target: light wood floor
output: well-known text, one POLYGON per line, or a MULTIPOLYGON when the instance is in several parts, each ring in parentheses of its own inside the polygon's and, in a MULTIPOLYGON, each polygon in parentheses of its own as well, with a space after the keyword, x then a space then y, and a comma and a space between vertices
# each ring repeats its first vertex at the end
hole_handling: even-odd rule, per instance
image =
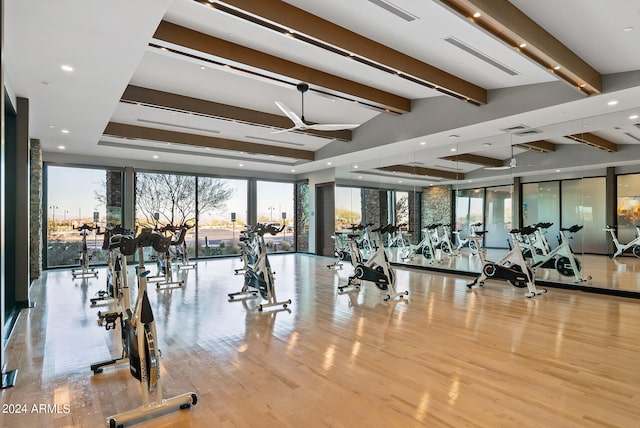
MULTIPOLYGON (((344 283, 351 269, 334 272, 325 267, 332 259, 303 255, 282 255, 270 257, 277 276, 278 298, 294 300, 289 311, 256 313, 256 301, 228 302, 225 294, 241 288, 242 276, 233 276, 232 268, 241 266, 238 259, 200 262, 197 271, 187 272, 185 288, 168 291, 149 290, 159 335, 165 397, 196 390, 199 400, 197 406, 136 425, 142 427, 497 427, 633 427, 640 421, 640 300, 555 289, 533 299, 524 299, 522 290, 489 280, 483 289, 466 290, 467 278, 396 268, 398 288, 410 290, 409 301, 383 303, 376 287, 368 282, 359 294, 338 295, 336 285, 344 283)), ((8 369, 19 369, 17 386, 2 391, 2 404, 70 404, 70 414, 0 414, 1 427, 104 427, 106 416, 139 406, 139 386, 125 368, 92 376, 88 365, 121 352, 117 333, 96 326, 96 311, 87 301, 105 282, 103 269, 98 279, 72 281, 70 271, 49 271, 31 289, 36 308, 22 311, 6 353, 8 369)))

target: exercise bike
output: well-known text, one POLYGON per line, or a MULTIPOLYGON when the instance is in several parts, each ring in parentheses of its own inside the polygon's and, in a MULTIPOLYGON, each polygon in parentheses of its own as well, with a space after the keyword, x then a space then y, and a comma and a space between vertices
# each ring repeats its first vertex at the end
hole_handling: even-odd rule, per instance
MULTIPOLYGON (((178 270, 187 269, 193 269, 197 268, 197 264, 193 263, 190 263, 189 258, 187 242, 183 237, 181 245, 174 245, 176 256, 177 258, 178 256, 181 260, 176 266, 178 270)), ((185 238, 188 230, 193 228, 197 225, 195 223, 190 226, 185 223, 180 227, 184 229, 185 238)))
POLYGON ((421 253, 425 259, 429 260, 429 264, 442 261, 437 255, 436 249, 432 246, 433 239, 432 235, 434 229, 438 227, 438 224, 434 223, 422 228, 423 238, 418 244, 410 244, 402 250, 401 257, 403 261, 411 260, 419 253, 421 253))
POLYGON ((126 258, 118 251, 119 247, 119 242, 122 236, 133 236, 133 232, 119 225, 107 229, 101 233, 97 233, 103 235, 103 240, 102 249, 107 251, 107 271, 106 288, 97 292, 96 297, 90 298, 91 306, 95 306, 99 303, 113 302, 114 310, 121 305, 123 282, 126 281, 126 258))
POLYGON ((615 227, 611 226, 607 226, 602 230, 609 232, 611 235, 613 242, 616 247, 616 251, 610 256, 612 259, 622 254, 628 250, 636 257, 640 257, 640 226, 635 225, 635 230, 636 236, 633 240, 626 244, 621 244, 618 240, 615 230, 615 227))
POLYGON ((434 230, 433 240, 432 244, 435 249, 439 249, 445 254, 449 256, 457 255, 458 254, 452 243, 450 236, 450 224, 438 223, 437 227, 434 230))
MULTIPOLYGON (((527 233, 528 229, 514 229, 510 231, 513 241, 513 245, 508 253, 496 262, 486 260, 482 251, 478 251, 483 264, 481 273, 472 283, 466 284, 469 289, 476 285, 483 286, 486 279, 504 279, 511 285, 517 288, 528 288, 525 297, 530 298, 547 292, 547 289, 537 289, 535 283, 534 275, 527 265, 521 250, 520 244, 515 235, 519 233, 527 233)), ((479 236, 472 239, 481 239, 479 236)))
POLYGON ((473 255, 476 255, 478 251, 478 242, 470 237, 476 236, 476 232, 484 223, 478 222, 469 225, 469 229, 470 233, 466 237, 462 239, 460 238, 461 230, 455 230, 451 232, 455 235, 455 240, 457 243, 455 250, 458 251, 467 246, 471 251, 473 255))
POLYGON ((87 238, 90 232, 95 231, 99 234, 100 227, 92 223, 85 223, 76 228, 74 224, 73 229, 78 230, 82 238, 82 250, 79 257, 80 268, 72 268, 72 275, 73 279, 91 276, 95 277, 99 276, 97 270, 93 267, 89 267, 89 262, 91 258, 88 251, 87 238))
MULTIPOLYGON (((593 279, 589 275, 585 278, 580 277, 581 264, 579 260, 575 257, 569 243, 569 239, 564 232, 568 232, 572 234, 577 232, 584 227, 580 225, 574 225, 568 228, 560 228, 559 235, 559 244, 557 247, 545 254, 540 254, 541 251, 535 251, 541 247, 536 247, 530 237, 536 233, 537 227, 532 227, 524 228, 522 234, 523 238, 529 243, 529 254, 531 258, 531 268, 535 270, 538 268, 547 268, 556 269, 562 276, 575 276, 575 284, 593 279)), ((537 239, 545 239, 544 235, 540 234, 537 239)), ((518 240, 514 238, 514 243, 518 240)))
POLYGON ((184 280, 173 280, 172 257, 170 250, 171 245, 178 247, 183 245, 187 228, 184 226, 174 226, 169 224, 160 228, 156 228, 156 232, 162 234, 170 239, 170 245, 164 253, 156 253, 156 258, 157 270, 155 275, 148 278, 148 282, 155 282, 158 290, 163 286, 165 288, 182 287, 184 284, 184 280))
POLYGON ((157 335, 154 317, 147 293, 147 278, 149 271, 145 269, 144 262, 143 248, 151 246, 158 252, 168 251, 171 241, 169 237, 165 237, 149 229, 145 229, 135 238, 123 237, 119 244, 119 250, 124 256, 133 255, 137 249, 139 262, 136 268, 136 275, 139 289, 134 309, 127 308, 124 312, 119 313, 116 319, 120 321, 122 343, 123 349, 121 357, 103 362, 92 364, 91 369, 94 374, 101 373, 105 367, 114 366, 124 363, 129 363, 129 369, 132 376, 140 382, 142 405, 135 409, 107 417, 107 423, 110 428, 120 427, 138 420, 161 416, 171 410, 185 409, 197 404, 197 395, 193 392, 187 393, 163 400, 160 373, 160 352, 157 346, 157 335))
POLYGON ((258 311, 261 312, 266 308, 277 306, 281 306, 285 309, 292 303, 291 299, 280 301, 277 300, 275 290, 275 272, 272 271, 268 258, 266 245, 263 237, 267 233, 274 235, 279 233, 284 229, 284 225, 278 228, 271 224, 264 224, 258 223, 251 231, 256 234, 258 244, 257 247, 257 258, 255 264, 246 271, 244 275, 244 283, 242 291, 228 294, 229 301, 233 301, 238 296, 250 296, 259 294, 268 303, 262 303, 258 305, 258 311))
POLYGON ((244 274, 254 264, 257 259, 256 251, 257 247, 257 241, 256 236, 252 229, 249 226, 245 226, 245 229, 240 232, 239 240, 239 244, 241 248, 241 258, 243 262, 243 267, 241 268, 234 269, 235 276, 236 275, 244 274))
POLYGON ((363 280, 372 282, 381 290, 387 292, 383 300, 388 301, 397 297, 402 298, 410 293, 407 291, 401 292, 397 292, 395 286, 396 276, 388 260, 383 243, 379 236, 381 234, 390 232, 391 233, 395 232, 395 226, 391 225, 384 226, 371 230, 371 237, 376 236, 379 243, 375 252, 365 263, 361 258, 355 262, 354 275, 350 276, 346 285, 338 286, 338 291, 342 293, 347 289, 351 287, 359 289, 363 280))
POLYGON ((350 257, 343 235, 347 232, 340 231, 336 231, 331 237, 334 242, 334 261, 330 264, 327 265, 327 269, 342 270, 343 265, 342 261, 347 257, 350 257))
POLYGON ((402 229, 403 228, 407 227, 407 223, 403 223, 398 225, 394 227, 394 232, 388 231, 389 237, 389 243, 388 248, 398 247, 403 248, 407 246, 403 236, 402 229))

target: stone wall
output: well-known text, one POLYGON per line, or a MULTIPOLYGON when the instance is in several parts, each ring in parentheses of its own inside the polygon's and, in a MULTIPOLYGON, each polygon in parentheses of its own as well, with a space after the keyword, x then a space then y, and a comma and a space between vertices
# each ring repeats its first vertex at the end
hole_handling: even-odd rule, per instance
POLYGON ((122 225, 122 172, 119 170, 106 170, 106 223, 111 226, 122 225))
POLYGON ((363 188, 361 196, 362 204, 362 223, 372 223, 376 226, 381 225, 386 225, 388 222, 388 198, 386 190, 369 189, 363 188))
POLYGON ((42 199, 43 185, 42 181, 43 169, 43 159, 40 141, 36 139, 30 140, 30 168, 31 172, 30 183, 30 276, 30 283, 40 277, 42 268, 42 255, 43 251, 42 238, 42 199))
POLYGON ((450 223, 452 216, 451 208, 452 206, 452 190, 451 186, 431 186, 422 189, 422 227, 435 222, 450 223))
POLYGON ((297 216, 296 217, 297 247, 297 251, 306 252, 310 252, 309 243, 309 184, 300 182, 295 185, 296 195, 295 199, 297 216))

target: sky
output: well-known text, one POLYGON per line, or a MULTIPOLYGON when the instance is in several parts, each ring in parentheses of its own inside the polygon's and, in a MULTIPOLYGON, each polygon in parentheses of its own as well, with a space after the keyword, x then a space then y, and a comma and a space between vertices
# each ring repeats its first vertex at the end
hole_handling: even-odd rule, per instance
MULTIPOLYGON (((102 218, 105 213, 105 207, 98 202, 95 197, 96 191, 104 193, 105 170, 101 169, 66 167, 58 166, 48 166, 47 188, 48 196, 48 217, 53 217, 54 206, 56 220, 74 219, 91 217, 94 211, 99 211, 102 218)), ((294 200, 294 187, 293 183, 270 182, 258 181, 257 188, 259 197, 257 203, 259 217, 264 216, 277 220, 281 218, 281 213, 285 212, 288 219, 293 218, 294 200)), ((246 221, 247 197, 247 180, 226 179, 229 188, 233 189, 233 196, 226 204, 225 208, 217 211, 215 217, 229 219, 232 212, 235 212, 239 221, 246 221)))

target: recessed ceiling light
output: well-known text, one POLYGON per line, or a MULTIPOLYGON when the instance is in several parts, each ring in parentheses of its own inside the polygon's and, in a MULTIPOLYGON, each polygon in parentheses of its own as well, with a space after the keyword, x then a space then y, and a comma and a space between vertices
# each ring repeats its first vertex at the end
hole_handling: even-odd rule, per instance
POLYGON ((237 166, 241 167, 245 166, 241 163, 237 166))
POLYGON ((53 129, 54 127, 54 125, 48 125, 48 128, 53 129))
POLYGON ((362 176, 358 176, 358 179, 362 179, 362 176))
POLYGON ((332 165, 332 163, 331 162, 327 162, 327 165, 332 165))
POLYGON ((58 149, 63 150, 67 149, 65 148, 67 147, 63 145, 59 145, 58 148, 58 149))
POLYGON ((207 68, 204 66, 200 66, 201 71, 202 70, 205 70, 207 68))
POLYGON ((458 150, 455 148, 451 148, 450 150, 451 152, 455 152, 458 150))
POLYGON ((64 64, 66 65, 62 65, 61 68, 64 71, 70 72, 74 71, 74 68, 72 66, 68 65, 64 64))
POLYGON ((518 46, 521 48, 525 48, 527 45, 526 43, 522 43, 518 46))
POLYGON ((611 106, 619 104, 618 103, 618 101, 616 100, 612 100, 608 102, 607 105, 611 106))
POLYGON ((402 180, 399 180, 398 183, 402 183, 402 180))
POLYGON ((425 141, 421 141, 420 144, 421 145, 426 145, 426 142, 425 141))
POLYGON ((295 169, 291 169, 291 172, 295 172, 296 170, 295 169))
POLYGON ((157 159, 160 157, 157 155, 153 155, 152 157, 153 159, 157 159))
POLYGON ((556 169, 555 172, 560 172, 561 170, 560 169, 556 169))
POLYGON ((587 84, 583 83, 579 85, 580 88, 584 88, 586 85, 587 84))
POLYGON ((482 146, 485 147, 489 147, 493 144, 489 143, 483 143, 482 146))
POLYGON ((633 120, 638 118, 639 116, 638 114, 634 114, 630 116, 629 115, 629 119, 633 120))
POLYGON ((354 169, 358 169, 358 165, 354 165, 353 167, 354 169))
POLYGON ((628 32, 633 30, 635 28, 633 27, 625 27, 623 30, 623 31, 628 32))
POLYGON ((474 19, 475 18, 479 18, 481 15, 481 13, 479 12, 477 12, 473 14, 474 19))
POLYGON ((65 134, 68 134, 70 131, 66 129, 62 129, 61 132, 65 134))
POLYGON ((562 66, 556 65, 554 68, 554 70, 559 70, 561 67, 562 66))

